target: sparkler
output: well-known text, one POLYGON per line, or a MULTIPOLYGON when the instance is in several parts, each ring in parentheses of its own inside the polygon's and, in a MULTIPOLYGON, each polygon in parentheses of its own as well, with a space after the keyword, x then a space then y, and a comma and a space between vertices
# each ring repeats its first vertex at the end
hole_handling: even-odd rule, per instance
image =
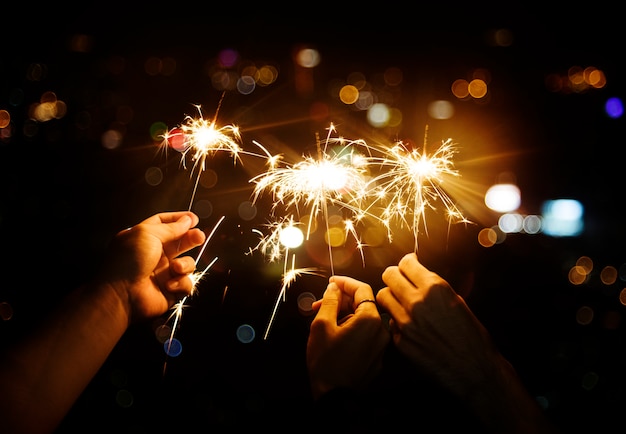
POLYGON ((281 238, 286 231, 295 228, 294 216, 301 217, 306 212, 308 216, 305 237, 308 241, 317 217, 322 214, 329 240, 327 240, 331 274, 335 274, 329 228, 329 205, 350 211, 355 216, 344 220, 344 230, 354 236, 362 257, 362 244, 357 234, 354 221, 359 220, 364 216, 360 203, 367 194, 367 168, 368 158, 359 151, 358 147, 366 147, 365 141, 348 141, 341 138, 332 138, 331 135, 335 130, 331 123, 323 148, 319 139, 316 142, 317 156, 304 155, 301 161, 292 164, 284 162, 281 155, 273 155, 261 145, 255 142, 263 151, 267 157, 268 171, 254 177, 249 181, 255 184, 253 195, 254 204, 263 193, 270 192, 274 201, 271 211, 274 215, 281 204, 284 211, 294 212, 270 225, 272 231, 267 237, 263 237, 256 247, 272 261, 278 260, 284 257, 284 268, 282 278, 282 285, 274 306, 264 337, 266 340, 273 323, 280 302, 285 300, 287 290, 296 278, 304 274, 323 275, 314 268, 295 268, 295 254, 291 255, 291 266, 289 267, 289 247, 281 238))
MULTIPOLYGON (((292 164, 284 163, 280 155, 274 156, 261 147, 268 156, 268 171, 252 178, 250 182, 255 183, 253 198, 253 204, 265 192, 270 191, 274 201, 272 212, 275 212, 279 205, 283 205, 285 210, 294 209, 296 214, 301 216, 306 208, 309 216, 305 238, 309 239, 313 223, 321 212, 328 232, 329 227, 328 210, 330 204, 353 212, 357 219, 362 218, 363 214, 359 203, 367 192, 367 157, 356 151, 357 147, 365 143, 361 141, 347 141, 343 139, 331 139, 330 135, 335 130, 332 124, 323 148, 318 138, 317 143, 317 156, 304 155, 302 160, 292 164), (329 144, 339 145, 329 152, 329 144)), ((331 274, 334 274, 331 244, 328 242, 331 274)))
POLYGON ((198 104, 196 107, 200 115, 199 119, 187 115, 183 123, 163 135, 162 147, 169 147, 181 153, 181 163, 186 169, 186 158, 190 153, 193 164, 190 176, 197 171, 194 187, 189 206, 190 211, 195 195, 201 172, 205 170, 206 158, 220 152, 229 152, 236 162, 243 151, 239 144, 241 138, 239 128, 233 125, 217 126, 216 122, 218 109, 212 120, 203 119, 201 108, 198 104))
POLYGON ((448 220, 452 222, 469 222, 447 194, 442 185, 447 178, 459 176, 459 172, 454 168, 452 158, 457 151, 451 139, 447 139, 431 154, 426 153, 426 139, 421 153, 416 149, 408 149, 404 143, 398 142, 388 149, 383 149, 384 156, 377 159, 382 169, 381 173, 371 180, 373 196, 377 198, 375 203, 382 204, 381 218, 388 230, 389 239, 391 240, 391 231, 390 226, 394 221, 399 222, 401 226, 408 226, 413 232, 416 252, 418 245, 418 237, 421 227, 427 234, 426 217, 426 209, 435 209, 435 202, 441 202, 445 208, 448 220))
MULTIPOLYGON (((265 333, 266 340, 280 302, 285 299, 287 290, 298 276, 305 274, 320 274, 315 268, 295 268, 295 254, 290 254, 289 247, 280 242, 284 231, 295 228, 297 220, 303 220, 307 216, 305 239, 308 240, 318 219, 322 218, 326 231, 330 272, 334 276, 333 245, 330 235, 329 208, 334 206, 343 213, 344 237, 353 236, 365 267, 364 246, 355 226, 366 217, 371 217, 387 228, 388 240, 392 241, 392 225, 396 222, 412 230, 417 252, 419 232, 426 231, 426 209, 434 209, 437 202, 443 203, 449 222, 468 222, 441 185, 447 178, 460 176, 452 162, 456 149, 450 138, 446 140, 431 154, 426 153, 426 136, 422 152, 408 148, 401 140, 388 147, 372 147, 363 140, 349 140, 333 137, 336 128, 331 123, 325 142, 316 137, 316 155, 302 155, 302 159, 296 162, 286 162, 281 154, 274 155, 257 142, 252 142, 262 150, 262 155, 246 151, 238 144, 241 140, 239 129, 234 125, 216 126, 217 111, 213 120, 203 119, 200 106, 196 106, 200 115, 199 119, 187 116, 182 124, 166 133, 162 144, 181 153, 181 164, 185 168, 188 154, 193 164, 191 175, 197 173, 189 209, 193 202, 201 173, 205 168, 207 158, 219 152, 229 152, 236 163, 242 154, 265 157, 267 170, 251 178, 249 182, 254 184, 252 202, 256 203, 265 193, 274 199, 270 213, 272 218, 281 211, 286 216, 271 224, 271 234, 261 240, 254 250, 260 250, 271 262, 284 259, 281 288, 265 333)), ((175 305, 172 316, 174 323, 171 339, 178 325, 187 296, 175 305)), ((192 276, 195 286, 209 268, 192 276)))

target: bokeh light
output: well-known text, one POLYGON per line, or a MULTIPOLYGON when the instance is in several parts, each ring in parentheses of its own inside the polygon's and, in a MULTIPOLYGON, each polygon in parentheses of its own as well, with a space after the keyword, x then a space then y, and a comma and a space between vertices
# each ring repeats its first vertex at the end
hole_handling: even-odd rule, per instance
POLYGON ((170 357, 178 357, 182 352, 182 343, 176 338, 169 338, 163 343, 163 347, 166 354, 170 357))
POLYGON ((252 342, 255 338, 256 334, 255 329, 251 325, 247 324, 242 324, 237 328, 236 333, 237 339, 242 343, 248 343, 252 342))
POLYGON ((545 201, 542 205, 543 232, 548 235, 558 237, 576 236, 581 234, 584 228, 584 207, 578 200, 572 199, 556 199, 545 201))
POLYGON ((605 111, 607 115, 611 118, 616 119, 622 117, 624 113, 624 107, 623 103, 621 99, 617 97, 612 97, 606 100, 605 107, 605 111))
POLYGON ((515 184, 505 183, 497 184, 491 186, 487 191, 484 198, 485 203, 488 208, 498 212, 503 213, 514 211, 518 209, 521 203, 521 193, 519 188, 515 184))

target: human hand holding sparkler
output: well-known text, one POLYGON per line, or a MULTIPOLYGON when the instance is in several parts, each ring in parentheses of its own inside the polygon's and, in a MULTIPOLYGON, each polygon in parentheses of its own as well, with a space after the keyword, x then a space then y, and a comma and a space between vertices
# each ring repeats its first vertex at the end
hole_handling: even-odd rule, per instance
POLYGON ((192 258, 178 256, 203 243, 205 236, 201 230, 194 228, 199 218, 191 212, 168 212, 154 215, 136 225, 117 234, 109 250, 100 272, 97 277, 68 296, 31 335, 12 346, 5 346, 0 361, 0 382, 3 388, 0 398, 0 418, 4 432, 15 434, 48 434, 53 432, 107 358, 132 321, 154 317, 164 313, 177 299, 193 291, 195 262, 192 258))
POLYGON ((357 389, 363 387, 376 376, 382 367, 383 351, 389 341, 389 335, 378 312, 371 287, 367 284, 349 277, 336 275, 331 277, 323 298, 313 303, 312 308, 318 310, 311 324, 307 347, 307 364, 313 397, 317 399, 331 390, 341 388, 357 389))
POLYGON ((461 402, 466 403, 471 413, 475 415, 487 432, 500 433, 552 433, 556 432, 535 400, 525 389, 523 384, 512 366, 496 348, 489 334, 464 301, 442 277, 423 266, 414 252, 404 256, 397 266, 388 267, 381 276, 387 286, 377 293, 376 300, 391 316, 389 326, 393 342, 396 346, 420 372, 433 379, 461 402))
POLYGON ((178 255, 202 244, 207 236, 199 229, 195 227, 200 219, 192 212, 168 212, 154 215, 134 226, 118 233, 112 245, 112 250, 100 273, 101 279, 114 288, 120 299, 128 306, 129 319, 135 321, 153 317, 163 314, 178 300, 192 292, 195 283, 191 277, 197 265, 192 257, 178 255))

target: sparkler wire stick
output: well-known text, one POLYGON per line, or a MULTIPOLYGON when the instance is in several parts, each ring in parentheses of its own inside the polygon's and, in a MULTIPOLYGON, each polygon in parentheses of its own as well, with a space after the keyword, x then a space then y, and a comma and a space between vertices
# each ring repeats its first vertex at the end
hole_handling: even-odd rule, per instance
MULTIPOLYGON (((334 265, 332 243, 330 237, 330 232, 328 210, 327 201, 323 199, 322 203, 323 211, 323 217, 325 224, 326 233, 328 237, 327 244, 328 248, 329 260, 329 264, 332 277, 335 274, 334 269, 334 265)), ((329 132, 327 138, 325 148, 323 154, 320 145, 319 134, 316 134, 316 145, 318 153, 318 160, 319 162, 323 161, 323 156, 326 155, 326 148, 331 132, 333 128, 331 124, 331 128, 328 129, 329 132)), ((326 186, 323 182, 321 186, 322 192, 322 197, 326 198, 326 186)))

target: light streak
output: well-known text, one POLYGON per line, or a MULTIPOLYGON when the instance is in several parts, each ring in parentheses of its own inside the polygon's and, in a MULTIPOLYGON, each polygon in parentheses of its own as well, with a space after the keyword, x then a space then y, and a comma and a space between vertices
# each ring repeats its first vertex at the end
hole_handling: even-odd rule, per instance
POLYGON ((295 254, 291 254, 291 267, 289 268, 288 260, 289 256, 289 248, 285 243, 282 236, 286 231, 290 231, 297 227, 298 223, 294 221, 293 216, 291 215, 266 225, 271 229, 269 235, 263 236, 261 231, 254 231, 262 235, 261 239, 253 250, 260 250, 269 262, 275 262, 284 258, 283 272, 281 280, 282 285, 275 302, 263 339, 266 340, 276 315, 280 302, 286 300, 286 294, 287 290, 296 279, 298 277, 304 274, 323 275, 318 269, 312 267, 306 268, 295 268, 295 254))
POLYGON ((304 268, 295 268, 295 254, 291 254, 291 268, 285 270, 281 279, 282 285, 279 293, 276 299, 263 339, 266 340, 268 336, 276 315, 280 302, 285 300, 287 290, 298 277, 304 274, 323 276, 317 269, 312 267, 304 268))
MULTIPOLYGON (((197 292, 198 285, 218 259, 216 256, 202 271, 194 271, 189 277, 192 282, 192 288, 190 294, 183 297, 183 298, 173 305, 172 312, 168 318, 167 322, 174 320, 172 325, 166 353, 169 355, 172 342, 175 334, 179 327, 179 323, 182 316, 183 310, 186 306, 187 300, 197 292)), ((220 224, 222 223, 226 216, 222 216, 215 225, 210 233, 206 238, 194 261, 197 266, 209 242, 212 238, 220 224)), ((164 364, 164 371, 165 373, 166 364, 164 364)))

